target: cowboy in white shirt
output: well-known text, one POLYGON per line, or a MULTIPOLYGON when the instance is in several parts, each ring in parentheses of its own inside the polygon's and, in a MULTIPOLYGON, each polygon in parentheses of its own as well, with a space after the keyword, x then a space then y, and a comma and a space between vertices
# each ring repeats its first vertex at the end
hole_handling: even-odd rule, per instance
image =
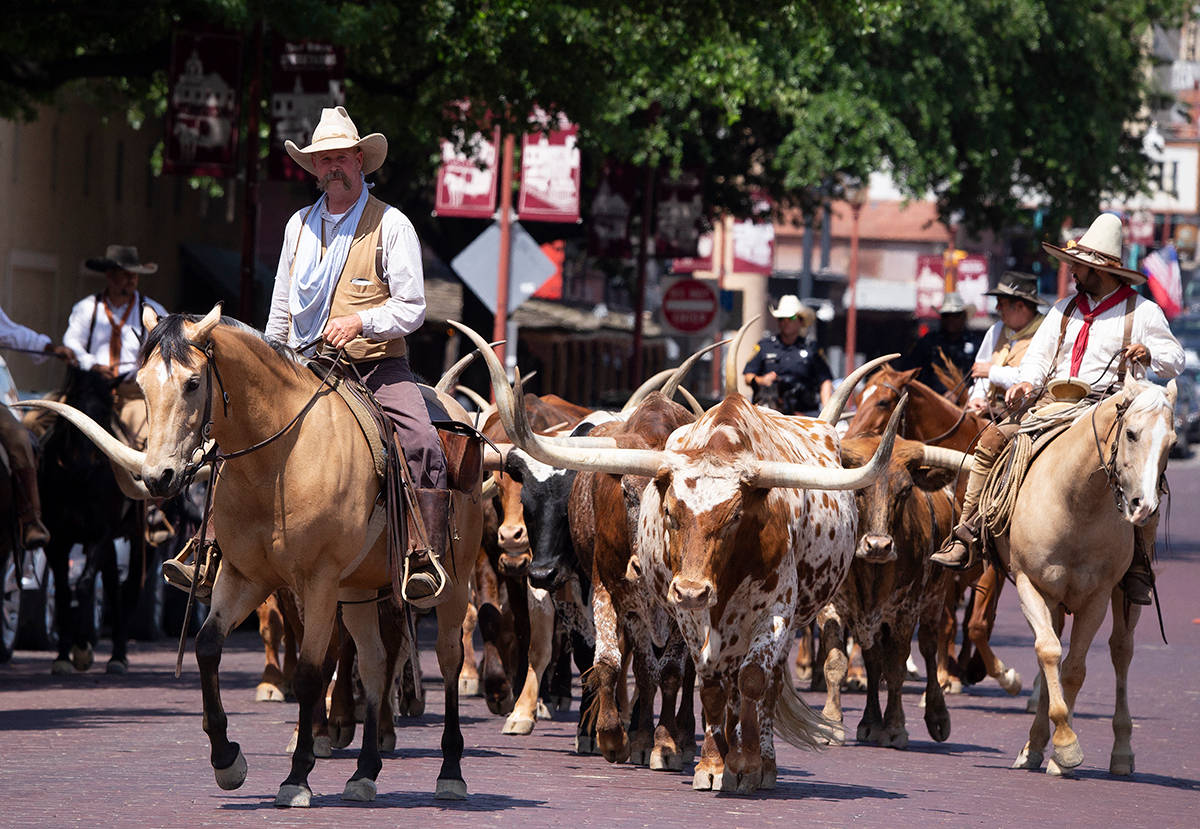
MULTIPOLYGON (((1078 243, 1070 243, 1065 249, 1043 242, 1046 253, 1068 264, 1077 286, 1077 294, 1055 304, 1037 331, 1019 367, 1019 380, 1005 394, 1005 401, 1012 410, 1051 380, 1078 378, 1106 395, 1117 390, 1124 378, 1124 364, 1140 363, 1166 379, 1177 375, 1184 368, 1184 350, 1171 333, 1161 308, 1134 292, 1131 287, 1145 283, 1144 275, 1121 266, 1122 230, 1120 217, 1106 213, 1097 218, 1078 243)), ((973 551, 978 545, 979 515, 977 510, 979 494, 997 457, 1017 429, 1019 424, 992 425, 980 436, 965 494, 960 522, 944 546, 931 560, 957 570, 970 566, 973 551)), ((1149 605, 1154 584, 1149 555, 1157 522, 1153 520, 1137 531, 1133 563, 1120 584, 1130 602, 1149 605)))
POLYGON ((1039 311, 1040 298, 1037 292, 1037 279, 1034 275, 1008 270, 1001 276, 997 287, 985 295, 997 297, 997 312, 1000 318, 986 333, 980 345, 971 373, 973 380, 966 407, 969 411, 999 416, 1005 413, 1004 393, 1019 380, 1019 367, 1036 333, 1045 317, 1039 311))
MULTIPOLYGON (((0 404, 0 441, 8 455, 16 498, 17 516, 21 531, 21 543, 27 549, 43 546, 49 541, 49 533, 41 520, 40 497, 37 485, 37 465, 31 434, 6 406, 0 404)), ((43 354, 58 357, 72 363, 76 360, 69 348, 54 345, 49 337, 13 321, 0 308, 0 347, 39 353, 33 358, 39 362, 44 359, 43 354)))

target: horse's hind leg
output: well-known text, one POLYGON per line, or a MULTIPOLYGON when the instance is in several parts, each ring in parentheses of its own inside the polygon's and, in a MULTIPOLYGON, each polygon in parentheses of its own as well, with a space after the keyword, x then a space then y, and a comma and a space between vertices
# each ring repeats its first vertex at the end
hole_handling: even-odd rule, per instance
POLYGON ((462 625, 466 613, 467 595, 466 585, 456 585, 453 592, 448 594, 436 609, 438 628, 436 651, 444 686, 445 700, 444 724, 441 745, 443 760, 437 782, 435 797, 439 799, 466 799, 467 788, 461 772, 461 761, 464 745, 459 718, 459 696, 458 679, 463 660, 462 625))
POLYGON ((342 609, 343 621, 356 646, 358 657, 359 670, 365 697, 365 710, 363 724, 363 739, 356 770, 346 784, 342 798, 351 801, 373 801, 376 794, 376 781, 382 765, 379 748, 379 716, 382 700, 390 683, 388 657, 380 634, 379 610, 373 602, 362 604, 343 604, 342 609))
POLYGON ((1112 591, 1111 602, 1113 614, 1112 632, 1109 640, 1110 654, 1116 678, 1115 710, 1112 723, 1114 742, 1110 760, 1110 774, 1126 776, 1134 772, 1134 755, 1131 744, 1132 722, 1128 706, 1127 691, 1128 670, 1133 653, 1133 632, 1140 615, 1140 606, 1131 604, 1126 605, 1123 591, 1118 587, 1112 591), (1125 616, 1127 606, 1129 616, 1125 616))
POLYGON ((976 585, 975 598, 967 625, 969 638, 983 662, 990 677, 994 678, 1003 690, 1013 697, 1021 691, 1022 685, 1020 676, 1015 670, 1005 665, 996 655, 990 646, 990 637, 995 618, 999 597, 1004 584, 994 566, 988 564, 976 585))
POLYGON ((270 591, 248 582, 231 566, 226 564, 214 590, 212 607, 195 640, 195 653, 199 671, 203 705, 203 727, 210 740, 210 760, 218 784, 222 789, 231 790, 241 786, 246 776, 247 765, 238 743, 227 740, 228 719, 221 702, 218 670, 224 643, 230 631, 251 613, 264 600, 270 591))

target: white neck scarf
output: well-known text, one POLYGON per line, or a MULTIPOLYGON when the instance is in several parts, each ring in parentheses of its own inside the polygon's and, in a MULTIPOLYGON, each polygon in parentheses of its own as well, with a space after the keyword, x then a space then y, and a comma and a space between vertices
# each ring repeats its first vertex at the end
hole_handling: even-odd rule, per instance
POLYGON ((301 231, 293 267, 289 300, 289 309, 291 316, 293 345, 308 343, 320 336, 327 321, 333 292, 344 267, 353 238, 368 197, 368 189, 364 182, 358 201, 333 225, 333 236, 322 259, 322 205, 327 203, 327 196, 323 195, 310 211, 301 231))

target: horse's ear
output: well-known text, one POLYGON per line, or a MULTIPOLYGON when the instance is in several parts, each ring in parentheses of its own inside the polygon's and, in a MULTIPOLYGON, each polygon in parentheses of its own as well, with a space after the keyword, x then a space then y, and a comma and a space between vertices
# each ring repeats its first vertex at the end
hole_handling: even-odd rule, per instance
POLYGON ((201 320, 197 324, 188 337, 189 341, 197 345, 207 342, 212 331, 220 321, 221 317, 221 303, 217 303, 209 313, 201 320))
POLYGON ((148 304, 144 304, 142 311, 142 320, 144 331, 148 333, 158 324, 159 320, 158 313, 148 304))
POLYGON ((897 383, 897 386, 903 386, 914 380, 921 371, 920 366, 906 371, 900 372, 901 382, 897 383))
POLYGON ((1177 396, 1177 383, 1175 379, 1171 379, 1167 384, 1165 390, 1168 401, 1170 404, 1172 409, 1174 409, 1177 396))

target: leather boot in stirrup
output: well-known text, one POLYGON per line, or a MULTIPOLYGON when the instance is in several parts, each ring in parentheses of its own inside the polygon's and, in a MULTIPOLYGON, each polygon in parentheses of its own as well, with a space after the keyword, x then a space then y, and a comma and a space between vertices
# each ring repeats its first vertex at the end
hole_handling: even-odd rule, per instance
MULTIPOLYGON (((428 547, 413 546, 405 558, 402 586, 402 599, 416 607, 424 609, 434 606, 446 588, 449 579, 442 564, 447 552, 449 491, 444 489, 417 489, 415 492, 427 536, 428 547)), ((414 545, 419 545, 419 537, 414 533, 409 536, 414 545)))
POLYGON ((1143 554, 1135 554, 1130 566, 1119 584, 1129 602, 1136 605, 1147 606, 1151 605, 1154 586, 1154 574, 1148 561, 1143 554))
POLYGON ((953 531, 939 551, 933 554, 929 559, 933 562, 954 571, 962 571, 968 569, 974 563, 975 557, 973 552, 978 545, 978 536, 976 531, 964 520, 953 531))
MULTIPOLYGON (((194 555, 198 540, 191 538, 177 556, 162 563, 161 570, 165 582, 171 586, 186 592, 191 591, 195 568, 194 555), (194 563, 186 563, 191 558, 194 563)), ((219 556, 216 541, 211 540, 203 543, 203 561, 196 589, 196 598, 202 602, 210 599, 219 566, 219 556)))

